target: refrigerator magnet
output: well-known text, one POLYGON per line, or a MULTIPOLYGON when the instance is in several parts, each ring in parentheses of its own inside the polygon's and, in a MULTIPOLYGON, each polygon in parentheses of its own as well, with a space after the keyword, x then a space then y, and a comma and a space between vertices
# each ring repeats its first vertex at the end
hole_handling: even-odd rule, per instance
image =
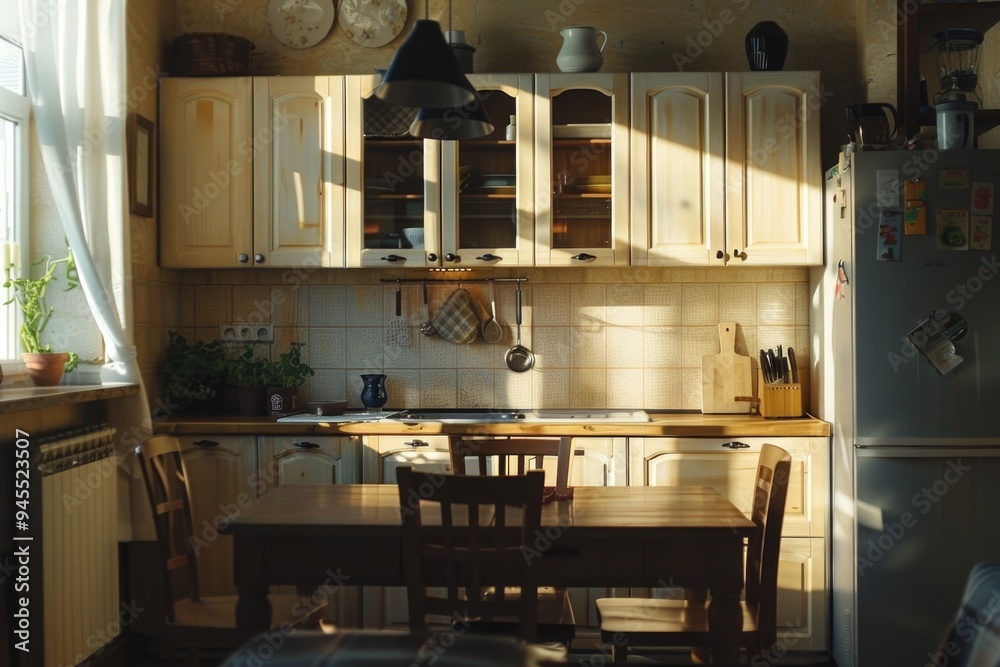
POLYGON ((892 169, 878 169, 876 172, 876 189, 878 205, 883 207, 898 206, 900 202, 899 197, 900 193, 899 188, 899 174, 898 170, 892 169))
POLYGON ((902 212, 894 209, 884 209, 880 210, 879 230, 877 244, 877 261, 899 261, 901 256, 902 218, 902 212))
POLYGON ((969 189, 971 180, 971 171, 967 169, 943 169, 939 171, 939 189, 969 189))
POLYGON ((969 248, 977 250, 991 250, 992 223, 992 216, 975 215, 970 217, 970 235, 969 248))
POLYGON ((975 182, 972 186, 972 192, 971 213, 974 215, 993 215, 994 183, 975 182))
POLYGON ((938 249, 953 250, 969 250, 969 214, 967 209, 938 209, 936 216, 937 227, 936 232, 938 249))
POLYGON ((926 214, 925 187, 926 183, 924 179, 913 179, 905 182, 904 187, 905 206, 904 213, 904 233, 910 235, 921 235, 926 234, 926 214))

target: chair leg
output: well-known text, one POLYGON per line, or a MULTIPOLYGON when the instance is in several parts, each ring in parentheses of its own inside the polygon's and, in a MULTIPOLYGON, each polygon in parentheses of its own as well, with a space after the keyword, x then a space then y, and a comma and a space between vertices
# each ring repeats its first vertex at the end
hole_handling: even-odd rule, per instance
POLYGON ((624 644, 620 645, 616 644, 612 644, 611 650, 612 662, 614 664, 625 664, 628 660, 628 645, 624 644))
POLYGON ((691 649, 690 654, 691 660, 693 664, 711 664, 710 653, 710 649, 702 647, 695 647, 691 649))

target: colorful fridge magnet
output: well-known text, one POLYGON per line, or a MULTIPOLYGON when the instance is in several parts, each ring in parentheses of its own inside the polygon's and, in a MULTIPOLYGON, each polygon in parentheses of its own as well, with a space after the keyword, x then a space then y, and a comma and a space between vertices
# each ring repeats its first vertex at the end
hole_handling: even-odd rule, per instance
POLYGON ((913 179, 905 182, 904 187, 905 208, 904 213, 904 230, 905 234, 921 235, 926 233, 926 204, 925 200, 926 184, 925 179, 913 179))
POLYGON ((969 250, 969 214, 967 209, 939 209, 936 216, 937 226, 937 245, 938 249, 955 250, 969 250))
POLYGON ((971 171, 967 169, 943 169, 939 171, 939 189, 969 189, 971 180, 971 171))
POLYGON ((902 218, 902 212, 894 209, 882 209, 880 214, 878 240, 877 245, 877 261, 899 261, 901 256, 902 218))
POLYGON ((975 182, 972 186, 972 192, 971 213, 974 215, 993 215, 994 183, 975 182))
POLYGON ((988 216, 983 216, 975 215, 970 217, 970 235, 969 248, 977 250, 991 250, 992 223, 992 217, 988 216))
POLYGON ((838 264, 837 281, 835 288, 835 297, 839 299, 845 298, 845 292, 846 288, 849 284, 849 280, 847 274, 845 266, 845 260, 841 259, 838 264))

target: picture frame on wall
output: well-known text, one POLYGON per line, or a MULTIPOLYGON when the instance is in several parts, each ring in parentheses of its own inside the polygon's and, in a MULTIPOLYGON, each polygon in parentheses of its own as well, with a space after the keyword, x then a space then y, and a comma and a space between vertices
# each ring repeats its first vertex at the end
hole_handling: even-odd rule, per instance
POLYGON ((127 133, 129 182, 129 204, 131 213, 145 217, 153 217, 155 172, 155 144, 154 123, 136 113, 132 113, 129 117, 127 133))

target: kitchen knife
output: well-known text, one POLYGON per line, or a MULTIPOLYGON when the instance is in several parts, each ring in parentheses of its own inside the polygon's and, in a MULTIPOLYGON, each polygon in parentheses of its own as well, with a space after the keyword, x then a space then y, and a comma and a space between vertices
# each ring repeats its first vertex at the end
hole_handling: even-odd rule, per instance
POLYGON ((762 348, 759 353, 759 361, 764 380, 767 383, 772 382, 770 366, 765 352, 762 348))
POLYGON ((798 383, 799 381, 797 363, 795 355, 793 348, 789 347, 787 351, 792 383, 798 383))
POLYGON ((767 358, 771 374, 771 382, 776 382, 778 379, 778 366, 776 357, 772 348, 767 349, 767 358))

